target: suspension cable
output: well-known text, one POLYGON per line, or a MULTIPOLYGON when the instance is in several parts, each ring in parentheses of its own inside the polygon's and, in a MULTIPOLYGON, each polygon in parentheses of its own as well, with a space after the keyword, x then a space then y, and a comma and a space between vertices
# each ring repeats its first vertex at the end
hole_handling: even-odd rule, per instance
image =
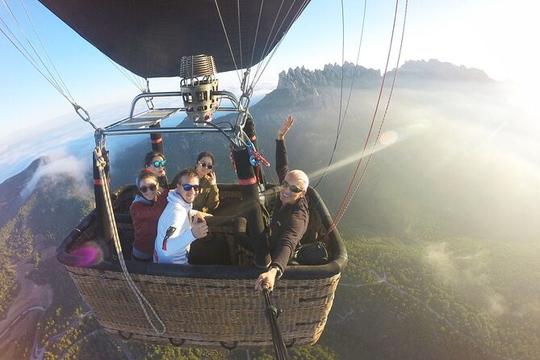
POLYGON ((339 109, 338 118, 338 122, 337 126, 335 139, 333 147, 330 158, 324 172, 317 182, 313 187, 317 188, 319 184, 323 181, 327 174, 329 167, 333 163, 334 157, 336 151, 340 136, 342 128, 342 120, 344 123, 344 119, 342 119, 343 97, 343 85, 344 75, 345 41, 345 25, 344 8, 344 4, 343 0, 341 0, 341 14, 342 36, 341 68, 340 87, 339 109))
MULTIPOLYGON (((394 71, 392 82, 389 93, 382 119, 378 129, 377 135, 372 146, 374 146, 379 141, 383 125, 384 125, 390 104, 397 77, 399 66, 402 50, 404 40, 405 30, 408 8, 408 0, 405 0, 404 17, 401 37, 396 64, 395 73, 394 71)), ((355 188, 351 195, 350 195, 346 204, 342 212, 341 218, 343 217, 351 202, 354 196, 358 190, 362 183, 367 170, 369 164, 373 156, 374 152, 370 152, 369 154, 362 172, 355 188)))
POLYGON ((263 50, 260 55, 259 62, 258 60, 257 68, 254 75, 254 80, 258 73, 261 66, 261 63, 264 57, 268 44, 271 34, 272 33, 280 13, 285 0, 282 0, 280 5, 276 14, 269 33, 268 34, 263 50))
POLYGON ((243 53, 242 44, 241 24, 240 4, 240 0, 237 0, 237 13, 238 33, 239 46, 240 50, 239 52, 240 56, 240 69, 242 69, 244 68, 243 63, 243 56, 242 51, 243 53))
POLYGON ((362 20, 360 36, 356 59, 354 69, 353 75, 351 80, 349 90, 346 104, 342 119, 341 125, 336 135, 336 142, 334 145, 334 149, 331 156, 329 163, 325 169, 324 173, 321 177, 313 187, 317 188, 320 183, 327 174, 328 169, 332 165, 333 161, 334 154, 337 142, 348 114, 348 111, 352 94, 353 87, 355 83, 356 78, 359 72, 358 69, 360 54, 362 46, 364 33, 365 21, 367 9, 367 0, 364 0, 364 4, 362 20))
POLYGON ((94 153, 101 183, 103 184, 104 195, 108 224, 112 231, 112 237, 122 271, 127 284, 140 306, 148 322, 157 335, 163 335, 166 331, 166 327, 165 325, 153 307, 137 286, 130 274, 128 270, 123 256, 122 247, 119 236, 114 217, 114 212, 110 196, 110 192, 108 180, 105 174, 106 161, 103 157, 101 148, 96 146, 94 153), (158 322, 159 328, 154 323, 149 314, 148 309, 154 318, 158 322))
POLYGON ((73 98, 67 89, 62 87, 61 83, 54 76, 49 68, 45 63, 25 32, 14 13, 9 5, 6 0, 2 0, 5 7, 11 16, 14 22, 23 38, 29 46, 30 50, 25 47, 15 34, 9 27, 9 26, 6 22, 2 20, 2 22, 11 35, 19 44, 25 51, 28 56, 33 60, 35 66, 39 66, 39 62, 43 70, 48 73, 48 76, 55 85, 55 88, 59 89, 70 102, 74 102, 73 98), (30 51, 31 49, 34 55, 32 55, 30 51))
POLYGON ((44 72, 38 65, 35 59, 33 59, 29 52, 17 38, 9 28, 6 22, 0 17, 0 22, 5 28, 5 29, 0 25, 0 31, 5 37, 34 68, 61 94, 67 101, 72 102, 62 90, 54 80, 47 76, 44 72))
MULTIPOLYGON (((258 16, 256 29, 254 37, 254 40, 252 48, 251 59, 250 57, 249 69, 253 65, 253 61, 255 49, 255 46, 257 42, 259 28, 260 26, 260 21, 262 16, 262 12, 264 4, 264 0, 261 0, 261 3, 258 16)), ((249 84, 249 75, 250 77, 249 73, 248 76, 245 83, 249 84)))
POLYGON ((369 131, 368 131, 361 154, 354 172, 349 183, 347 190, 339 206, 328 233, 330 233, 341 219, 344 214, 345 204, 350 202, 349 198, 352 193, 352 188, 359 170, 373 130, 376 117, 382 96, 382 94, 387 73, 388 66, 391 54, 392 47, 398 8, 399 0, 396 1, 393 24, 388 52, 385 66, 376 104, 370 125, 369 131))
POLYGON ((359 71, 358 70, 359 60, 360 56, 360 52, 362 47, 364 33, 364 29, 367 7, 367 0, 364 0, 364 5, 362 21, 360 37, 359 42, 355 64, 354 73, 350 84, 348 96, 343 117, 345 119, 348 113, 349 106, 352 94, 353 86, 359 71))
POLYGON ((219 125, 222 124, 226 124, 230 126, 230 127, 234 127, 233 126, 230 122, 226 121, 224 121, 217 123, 209 122, 205 122, 204 124, 212 126, 214 128, 224 135, 227 140, 235 147, 237 147, 237 145, 234 141, 219 125))
POLYGON ((223 19, 221 13, 217 0, 214 0, 214 1, 222 27, 229 49, 233 63, 235 67, 236 73, 238 77, 240 83, 242 82, 238 67, 235 58, 229 39, 229 38, 223 19))
POLYGON ((144 83, 144 79, 136 75, 135 75, 119 65, 107 56, 108 61, 115 67, 116 71, 117 70, 133 85, 142 93, 146 91, 146 84, 144 83))
POLYGON ((282 43, 293 24, 308 4, 309 0, 304 0, 304 1, 300 7, 299 5, 298 11, 297 11, 289 25, 284 32, 283 35, 272 51, 262 70, 256 79, 254 78, 251 86, 249 87, 253 88, 257 85, 259 81, 266 69, 274 55, 275 54, 282 43))
POLYGON ((46 51, 45 47, 32 23, 29 12, 23 4, 23 7, 31 27, 42 47, 46 57, 49 61, 57 76, 55 76, 32 43, 26 34, 11 7, 7 4, 6 0, 2 0, 5 7, 13 19, 14 22, 33 53, 26 47, 12 30, 6 21, 0 15, 0 31, 4 36, 15 48, 34 68, 54 89, 72 105, 77 115, 90 124, 94 129, 98 129, 90 120, 89 114, 83 107, 78 104, 67 87, 46 51))
MULTIPOLYGON (((260 78, 264 72, 271 60, 277 49, 281 43, 285 36, 290 26, 286 30, 283 35, 274 47, 271 54, 266 61, 262 58, 261 59, 259 65, 265 63, 261 71, 261 66, 258 66, 254 76, 254 83, 250 86, 253 88, 260 78)), ((266 50, 274 44, 279 33, 291 11, 296 3, 296 0, 293 0, 288 10, 283 17, 279 26, 275 32, 271 40, 270 39, 273 31, 270 32, 266 42, 265 47, 261 56, 265 54, 266 50)), ((275 21, 279 15, 279 11, 276 17, 275 21)), ((293 19, 297 18, 293 15, 293 19)), ((281 11, 281 5, 280 8, 281 11)), ((302 6, 299 7, 302 8, 302 6)))
POLYGON ((54 72, 58 78, 62 86, 66 91, 73 100, 73 97, 71 94, 60 73, 57 69, 54 63, 50 57, 44 44, 39 34, 36 29, 29 11, 22 0, 19 0, 22 8, 23 8, 31 28, 36 37, 37 38, 42 50, 46 57, 54 72))
MULTIPOLYGON (((326 236, 328 236, 335 228, 344 215, 352 199, 357 188, 353 192, 352 188, 359 170, 372 133, 380 102, 388 69, 390 59, 398 12, 399 0, 396 0, 393 23, 389 46, 385 67, 374 112, 372 118, 368 134, 365 140, 361 155, 358 162, 345 194, 342 200, 330 227, 327 232, 326 236)), ((403 41, 405 27, 403 27, 402 39, 403 41)), ((364 174, 366 168, 364 166, 364 174)), ((406 14, 405 12, 404 17, 405 19, 406 14)), ((405 10, 407 10, 406 6, 405 10)))

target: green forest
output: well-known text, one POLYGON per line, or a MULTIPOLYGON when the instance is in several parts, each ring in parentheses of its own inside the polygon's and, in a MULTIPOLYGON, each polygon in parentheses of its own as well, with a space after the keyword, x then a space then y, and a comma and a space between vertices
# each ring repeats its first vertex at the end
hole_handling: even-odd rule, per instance
MULTIPOLYGON (((317 345, 290 349, 292 359, 536 359, 540 350, 540 224, 533 220, 540 216, 537 159, 530 159, 530 136, 519 122, 508 122, 503 132, 492 134, 499 123, 507 120, 511 112, 498 96, 500 91, 495 84, 467 83, 409 85, 398 88, 382 133, 390 142, 370 144, 376 150, 360 187, 339 228, 347 244, 349 262, 340 282, 326 328, 317 345)), ((35 330, 39 335, 39 345, 45 349, 44 358, 111 359, 137 358, 160 359, 273 359, 272 349, 226 351, 222 350, 188 349, 123 341, 106 334, 83 303, 67 273, 54 257, 43 260, 39 252, 46 246, 56 246, 92 207, 90 184, 78 184, 68 178, 43 180, 21 206, 0 228, 0 318, 17 293, 15 266, 20 261, 32 263, 34 268, 29 276, 36 284, 49 284, 53 291, 53 303, 39 319, 39 325, 10 349, 14 355, 29 357, 35 330)), ((321 86, 308 94, 282 87, 269 94, 252 108, 262 152, 273 162, 274 137, 281 121, 289 114, 296 116, 296 123, 286 138, 291 166, 305 169, 311 176, 327 166, 336 131, 336 101, 340 93, 334 86, 321 86)), ((335 157, 345 162, 330 171, 317 187, 332 213, 337 209, 361 153, 375 97, 374 89, 358 88, 352 91, 352 101, 335 157)), ((217 134, 203 139, 192 137, 174 138, 168 135, 164 139, 170 177, 179 169, 193 164, 198 151, 211 150, 216 154, 218 182, 233 182, 234 176, 229 161, 226 141, 217 134)), ((121 153, 111 154, 113 186, 132 183, 151 144, 145 137, 121 153)), ((265 169, 269 182, 275 181, 274 169, 265 169)))

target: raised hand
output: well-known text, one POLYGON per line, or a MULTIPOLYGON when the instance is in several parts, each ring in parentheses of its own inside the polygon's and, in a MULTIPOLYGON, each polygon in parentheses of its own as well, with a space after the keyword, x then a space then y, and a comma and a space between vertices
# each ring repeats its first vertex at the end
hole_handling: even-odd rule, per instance
POLYGON ((292 126, 294 122, 294 118, 293 117, 289 115, 286 120, 285 120, 281 126, 281 127, 278 132, 277 137, 278 140, 283 140, 285 136, 289 130, 292 126))
POLYGON ((209 181, 211 185, 216 185, 217 183, 216 175, 214 171, 212 170, 205 176, 207 176, 209 181))

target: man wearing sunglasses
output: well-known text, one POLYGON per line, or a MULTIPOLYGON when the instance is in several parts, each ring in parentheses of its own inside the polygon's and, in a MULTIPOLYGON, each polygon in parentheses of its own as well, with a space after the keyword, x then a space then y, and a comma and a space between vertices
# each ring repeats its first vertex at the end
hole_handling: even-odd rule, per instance
POLYGON ((192 169, 185 169, 176 176, 178 180, 175 191, 170 191, 167 198, 168 203, 159 220, 154 253, 154 262, 165 263, 186 264, 188 261, 188 254, 190 249, 190 245, 194 240, 205 237, 208 233, 208 227, 204 218, 207 214, 192 209, 192 204, 199 191, 199 178, 196 172, 192 169))
POLYGON ((307 229, 309 218, 308 202, 305 196, 309 185, 309 179, 305 172, 298 170, 289 171, 286 149, 284 139, 294 120, 290 115, 284 122, 278 132, 276 143, 276 168, 281 185, 279 199, 274 209, 270 226, 271 233, 270 238, 270 252, 271 262, 266 272, 262 273, 256 281, 255 288, 260 291, 263 287, 271 290, 275 282, 283 273, 307 229))

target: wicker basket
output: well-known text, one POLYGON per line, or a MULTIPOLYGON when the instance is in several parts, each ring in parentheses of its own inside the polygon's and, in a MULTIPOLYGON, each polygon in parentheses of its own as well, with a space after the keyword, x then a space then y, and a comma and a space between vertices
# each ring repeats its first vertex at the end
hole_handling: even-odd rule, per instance
MULTIPOLYGON (((99 323, 108 331, 126 338, 177 345, 200 346, 222 346, 228 348, 272 345, 272 339, 269 325, 265 315, 265 304, 262 294, 254 290, 255 279, 261 271, 251 266, 191 265, 156 264, 127 261, 128 269, 138 287, 151 304, 166 326, 166 332, 158 337, 148 322, 138 302, 129 288, 118 263, 113 261, 103 261, 89 267, 76 266, 79 262, 71 251, 90 241, 96 242, 94 220, 90 214, 64 241, 56 256, 66 267, 84 300, 93 310, 99 323)), ((278 321, 285 343, 289 346, 293 345, 314 344, 321 335, 333 302, 334 294, 347 258, 346 251, 338 233, 334 232, 329 238, 328 247, 332 258, 329 264, 314 266, 289 266, 282 279, 277 282, 271 298, 282 312, 278 321)), ((327 210, 314 190, 312 198, 319 201, 311 201, 310 208, 319 211, 326 227, 330 219, 327 210)))

